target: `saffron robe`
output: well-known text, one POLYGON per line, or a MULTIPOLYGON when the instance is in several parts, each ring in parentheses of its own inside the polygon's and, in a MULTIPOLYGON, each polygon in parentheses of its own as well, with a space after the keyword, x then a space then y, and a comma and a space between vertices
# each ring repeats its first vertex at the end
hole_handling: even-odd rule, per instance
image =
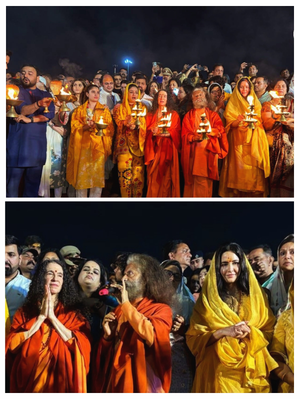
POLYGON ((76 108, 73 112, 71 120, 71 132, 68 153, 66 179, 75 189, 85 189, 98 187, 102 189, 105 185, 105 164, 107 157, 111 154, 112 138, 114 134, 114 127, 109 109, 99 103, 95 106, 93 117, 94 122, 98 122, 102 115, 104 122, 108 124, 107 128, 103 130, 104 136, 100 136, 96 135, 98 129, 94 128, 92 132, 88 130, 83 132, 83 127, 86 123, 88 101, 76 108))
POLYGON ((180 150, 180 142, 181 124, 179 115, 174 111, 172 110, 171 125, 167 130, 171 136, 167 137, 154 136, 151 130, 159 124, 158 111, 154 114, 148 114, 146 119, 147 131, 145 146, 145 163, 147 166, 147 182, 148 184, 147 197, 180 197, 179 166, 178 153, 180 150))
POLYGON ((184 116, 182 127, 182 144, 181 161, 185 182, 185 192, 184 196, 198 196, 196 195, 185 195, 189 191, 197 177, 201 177, 202 184, 204 185, 204 190, 199 191, 200 196, 207 196, 207 192, 211 192, 210 197, 212 194, 212 180, 219 180, 218 165, 218 160, 226 157, 228 150, 228 146, 227 137, 221 119, 217 113, 205 107, 205 111, 196 109, 191 110, 184 116), (208 136, 209 138, 200 142, 193 142, 192 139, 199 127, 201 120, 201 116, 204 112, 211 126, 212 132, 217 134, 217 136, 208 136), (205 186, 210 183, 211 189, 207 190, 205 186), (201 191, 204 193, 201 195, 201 191))
POLYGON ((89 370, 90 352, 91 347, 89 338, 90 334, 90 328, 86 319, 75 312, 65 312, 63 305, 59 303, 55 310, 55 314, 59 321, 68 329, 72 331, 73 337, 65 343, 54 328, 50 328, 51 322, 44 321, 37 332, 25 341, 24 331, 28 331, 36 321, 37 317, 26 321, 22 308, 17 311, 14 317, 10 332, 6 340, 6 372, 10 379, 10 392, 19 393, 86 393, 86 378, 89 370))
POLYGON ((128 393, 169 392, 171 381, 171 349, 169 335, 172 325, 172 310, 167 304, 157 303, 144 297, 135 307, 128 301, 116 308, 115 312, 118 322, 116 334, 111 341, 106 341, 103 337, 100 341, 96 356, 97 362, 92 368, 93 376, 93 392, 128 393))

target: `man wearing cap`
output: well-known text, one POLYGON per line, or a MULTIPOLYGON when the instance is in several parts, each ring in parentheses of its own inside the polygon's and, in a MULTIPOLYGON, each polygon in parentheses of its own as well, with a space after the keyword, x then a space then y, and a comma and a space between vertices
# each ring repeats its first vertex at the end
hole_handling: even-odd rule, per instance
POLYGON ((187 279, 192 275, 193 271, 197 269, 202 267, 203 265, 204 260, 203 256, 203 252, 202 250, 198 250, 194 252, 193 251, 193 256, 190 263, 189 267, 188 267, 185 269, 183 274, 187 279))
POLYGON ((167 89, 169 82, 171 79, 173 74, 170 68, 166 67, 165 67, 162 72, 163 78, 162 85, 162 89, 167 89))
POLYGON ((65 246, 60 249, 60 252, 64 258, 65 261, 70 274, 73 277, 80 263, 86 259, 80 256, 81 252, 77 247, 70 245, 67 246, 65 246))
POLYGON ((41 252, 42 247, 43 243, 42 240, 39 236, 35 235, 29 235, 31 236, 27 236, 25 240, 25 247, 31 248, 35 249, 38 253, 38 256, 41 252))
POLYGON ((38 251, 34 248, 24 247, 22 250, 20 257, 20 263, 19 268, 22 275, 27 278, 31 280, 32 278, 32 272, 34 269, 36 264, 36 260, 38 255, 38 251))
POLYGON ((29 287, 31 282, 32 281, 21 275, 19 270, 20 260, 20 251, 19 240, 14 236, 10 235, 6 235, 5 240, 5 296, 9 313, 10 319, 12 321, 14 315, 17 310, 22 306, 25 299, 28 293, 29 287))

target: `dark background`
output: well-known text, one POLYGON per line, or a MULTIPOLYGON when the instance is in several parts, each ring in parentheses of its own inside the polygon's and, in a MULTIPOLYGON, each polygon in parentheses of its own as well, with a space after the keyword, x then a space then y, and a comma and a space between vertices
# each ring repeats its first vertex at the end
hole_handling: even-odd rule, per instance
POLYGON ((53 77, 61 73, 92 79, 97 69, 107 69, 112 73, 114 64, 118 65, 118 69, 123 66, 126 58, 132 59, 133 63, 130 69, 130 75, 135 70, 141 70, 150 77, 152 61, 158 61, 174 70, 180 71, 185 63, 206 65, 211 70, 214 64, 219 62, 224 64, 226 73, 233 79, 242 61, 256 63, 260 74, 264 74, 271 78, 277 77, 281 69, 287 68, 292 72, 294 68, 294 7, 270 6, 229 6, 225 7, 215 6, 205 7, 201 6, 171 7, 123 7, 119 6, 111 7, 74 7, 64 6, 60 7, 8 6, 6 10, 7 14, 7 49, 13 52, 8 70, 14 73, 20 70, 23 64, 34 64, 44 73, 50 73, 53 77))
POLYGON ((281 240, 294 231, 294 202, 226 202, 222 201, 198 202, 171 202, 155 201, 123 202, 119 201, 111 202, 53 202, 43 202, 6 202, 6 234, 15 235, 23 245, 26 235, 38 235, 44 240, 45 247, 55 247, 60 248, 66 245, 75 245, 80 249, 84 257, 99 258, 107 267, 116 252, 120 250, 146 253, 162 260, 162 249, 165 243, 172 239, 183 239, 190 247, 192 252, 200 249, 205 252, 214 251, 221 245, 228 241, 235 241, 245 249, 249 249, 256 244, 266 243, 270 245, 276 257, 276 249, 281 240))

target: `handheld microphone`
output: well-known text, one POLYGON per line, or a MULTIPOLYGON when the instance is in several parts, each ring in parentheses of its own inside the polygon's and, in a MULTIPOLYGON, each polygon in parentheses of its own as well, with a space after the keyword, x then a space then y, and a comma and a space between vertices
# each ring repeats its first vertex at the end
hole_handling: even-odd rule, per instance
POLYGON ((101 296, 105 296, 110 295, 117 292, 118 290, 118 289, 114 287, 110 287, 110 286, 106 288, 100 289, 99 294, 101 296))

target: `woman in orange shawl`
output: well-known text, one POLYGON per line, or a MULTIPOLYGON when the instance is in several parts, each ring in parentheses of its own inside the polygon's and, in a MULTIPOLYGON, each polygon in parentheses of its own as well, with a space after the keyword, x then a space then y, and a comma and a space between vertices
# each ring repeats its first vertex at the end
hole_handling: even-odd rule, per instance
POLYGON ((8 392, 21 393, 86 393, 86 379, 89 368, 90 355, 89 324, 78 308, 80 304, 76 292, 74 284, 63 262, 58 260, 50 260, 42 263, 35 273, 26 299, 22 308, 17 311, 14 317, 10 332, 6 339, 6 376, 10 386, 8 392))
POLYGON ((118 164, 118 168, 120 189, 122 197, 142 197, 144 184, 144 147, 146 135, 146 123, 145 116, 147 111, 145 106, 140 102, 142 116, 138 117, 140 123, 137 127, 136 122, 132 115, 135 111, 133 110, 137 100, 140 100, 140 92, 136 84, 130 82, 126 87, 122 104, 118 104, 114 107, 113 116, 117 126, 117 131, 113 156, 113 162, 118 164))
POLYGON ((248 78, 241 78, 239 81, 228 102, 223 115, 226 121, 226 125, 225 129, 228 135, 229 152, 223 163, 221 173, 220 180, 219 195, 222 197, 266 197, 268 194, 268 183, 267 179, 270 174, 269 148, 265 132, 262 125, 261 116, 261 105, 254 92, 253 86, 248 78), (249 105, 251 95, 254 106, 255 117, 256 121, 254 130, 250 129, 245 121, 245 113, 249 111, 249 105))
POLYGON ((265 393, 270 392, 268 377, 271 371, 279 366, 269 354, 267 348, 272 338, 275 318, 268 304, 267 296, 260 286, 244 253, 238 244, 232 243, 218 249, 214 256, 208 273, 203 285, 201 294, 194 308, 186 338, 187 344, 196 359, 196 372, 192 392, 211 393, 265 393))
POLYGON ((71 121, 71 132, 67 164, 67 172, 66 176, 67 180, 76 190, 76 197, 87 197, 87 189, 90 189, 90 197, 101 197, 102 189, 105 185, 105 162, 107 158, 111 153, 112 139, 114 132, 114 127, 109 109, 99 103, 100 92, 98 86, 94 85, 89 85, 86 90, 86 95, 89 99, 85 103, 74 110, 71 121), (103 136, 97 135, 96 123, 101 119, 108 125, 103 131, 103 136))
POLYGON ((147 129, 147 133, 145 147, 145 163, 147 166, 147 182, 148 184, 147 197, 180 197, 179 168, 178 153, 180 149, 180 142, 181 126, 179 114, 174 110, 174 104, 170 93, 165 90, 161 90, 156 93, 153 101, 153 105, 151 113, 147 115, 146 121, 147 129), (163 116, 162 112, 165 108, 170 119, 170 125, 167 129, 167 133, 163 134, 162 129, 159 125, 165 122, 160 120, 163 116))

